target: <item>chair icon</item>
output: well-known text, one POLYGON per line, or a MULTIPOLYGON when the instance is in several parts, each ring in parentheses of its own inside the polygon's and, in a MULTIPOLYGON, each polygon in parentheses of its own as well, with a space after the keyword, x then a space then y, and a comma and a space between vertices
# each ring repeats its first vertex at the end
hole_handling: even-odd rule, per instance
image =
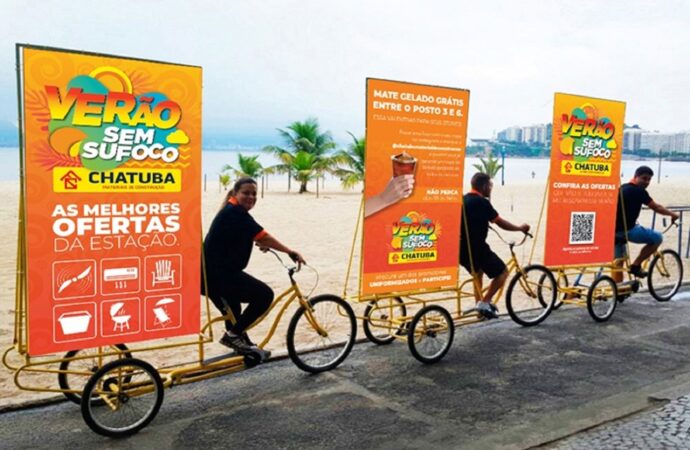
POLYGON ((110 307, 110 316, 114 323, 114 327, 113 331, 124 331, 125 328, 129 330, 129 320, 131 319, 131 315, 125 313, 123 308, 124 304, 123 302, 117 302, 110 307))
POLYGON ((160 260, 155 262, 155 271, 152 271, 152 287, 154 287, 158 284, 163 284, 168 283, 174 285, 175 279, 174 280, 175 271, 172 267, 172 260, 160 260))
POLYGON ((175 302, 175 300, 171 298, 166 297, 161 299, 156 302, 152 310, 155 316, 153 325, 156 326, 165 327, 172 320, 168 314, 166 306, 175 302))

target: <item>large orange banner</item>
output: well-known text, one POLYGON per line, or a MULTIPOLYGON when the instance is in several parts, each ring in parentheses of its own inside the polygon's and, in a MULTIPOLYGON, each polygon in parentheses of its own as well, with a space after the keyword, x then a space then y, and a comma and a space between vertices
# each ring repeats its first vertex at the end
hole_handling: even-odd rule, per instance
POLYGON ((22 185, 25 211, 26 278, 28 302, 28 342, 30 355, 195 333, 199 330, 200 245, 201 237, 200 202, 201 128, 201 68, 189 66, 18 45, 23 111, 22 185))
POLYGON ((461 202, 468 113, 469 91, 449 88, 375 79, 367 79, 367 111, 365 185, 365 214, 363 240, 363 264, 360 290, 362 294, 386 293, 457 285, 458 272, 461 202))
POLYGON ((623 150, 624 102, 555 93, 550 173, 548 191, 548 207, 544 261, 547 266, 609 263, 613 258, 616 209, 620 179, 621 154, 623 150))

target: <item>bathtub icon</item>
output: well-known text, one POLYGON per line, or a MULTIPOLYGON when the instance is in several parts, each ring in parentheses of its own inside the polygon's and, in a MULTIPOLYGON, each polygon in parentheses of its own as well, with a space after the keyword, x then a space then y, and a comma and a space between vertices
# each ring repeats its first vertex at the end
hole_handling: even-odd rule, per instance
POLYGON ((69 335, 87 332, 92 316, 88 311, 74 311, 72 312, 67 312, 62 314, 58 319, 64 335, 69 335))

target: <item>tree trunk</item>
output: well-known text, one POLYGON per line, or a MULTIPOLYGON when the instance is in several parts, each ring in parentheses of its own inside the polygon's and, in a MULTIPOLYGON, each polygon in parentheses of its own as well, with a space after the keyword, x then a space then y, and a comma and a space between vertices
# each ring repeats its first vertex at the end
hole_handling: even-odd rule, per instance
POLYGON ((300 187, 299 193, 302 194, 302 193, 307 192, 307 181, 302 181, 300 187))

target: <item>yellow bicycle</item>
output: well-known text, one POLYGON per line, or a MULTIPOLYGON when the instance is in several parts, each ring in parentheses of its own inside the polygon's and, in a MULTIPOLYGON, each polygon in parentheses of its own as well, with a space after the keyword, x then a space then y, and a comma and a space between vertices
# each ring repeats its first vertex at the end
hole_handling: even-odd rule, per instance
MULTIPOLYGON (((111 437, 124 437, 140 431, 154 419, 162 404, 165 388, 211 378, 243 370, 263 362, 259 354, 240 355, 233 353, 205 359, 205 344, 214 343, 212 325, 230 317, 211 317, 208 312, 208 320, 201 329, 196 340, 139 348, 128 348, 123 344, 102 348, 70 351, 62 358, 47 357, 31 358, 27 356, 23 364, 10 363, 9 353, 22 347, 20 342, 5 351, 3 358, 4 365, 14 371, 15 384, 21 389, 48 392, 61 392, 72 401, 80 404, 83 419, 94 432, 111 437), (190 345, 198 345, 198 358, 196 362, 155 368, 152 364, 132 356, 147 351, 156 351, 190 345), (23 383, 28 374, 57 373, 59 388, 48 388, 23 383), (58 363, 60 369, 51 368, 58 363)), ((290 321, 287 331, 287 348, 290 359, 301 369, 311 373, 323 372, 337 367, 350 354, 356 338, 356 321, 351 306, 340 297, 333 295, 304 296, 294 277, 299 268, 285 265, 279 256, 274 254, 286 269, 291 285, 274 300, 269 309, 254 325, 262 320, 273 310, 278 309, 277 315, 259 346, 262 350, 272 338, 278 325, 289 306, 296 300, 299 304, 290 321)))

